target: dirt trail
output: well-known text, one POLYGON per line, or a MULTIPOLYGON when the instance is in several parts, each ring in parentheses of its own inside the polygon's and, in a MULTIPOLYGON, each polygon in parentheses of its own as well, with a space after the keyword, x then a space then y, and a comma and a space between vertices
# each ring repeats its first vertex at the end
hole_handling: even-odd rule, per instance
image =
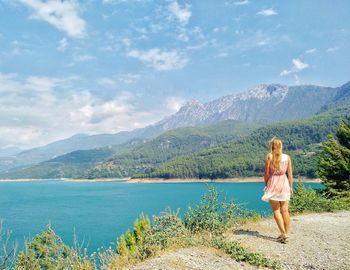
POLYGON ((281 262, 285 269, 315 269, 319 270, 324 269, 350 269, 350 212, 345 212, 314 214, 302 215, 292 217, 288 244, 280 244, 273 239, 278 236, 274 219, 267 219, 257 223, 246 224, 243 228, 234 232, 229 238, 237 240, 245 247, 253 251, 261 252, 267 256, 281 262))
MULTIPOLYGON (((278 243, 275 239, 278 235, 277 227, 273 219, 265 219, 256 223, 249 223, 227 235, 229 239, 238 241, 249 250, 259 252, 270 258, 279 261, 284 269, 289 269, 346 270, 350 270, 350 212, 348 211, 333 213, 309 214, 292 217, 289 240, 287 244, 278 243)), ((193 247, 170 252, 158 257, 149 260, 129 268, 135 270, 155 270, 190 269, 211 270, 246 269, 259 269, 248 264, 237 262, 222 252, 212 248, 198 247, 193 247)))

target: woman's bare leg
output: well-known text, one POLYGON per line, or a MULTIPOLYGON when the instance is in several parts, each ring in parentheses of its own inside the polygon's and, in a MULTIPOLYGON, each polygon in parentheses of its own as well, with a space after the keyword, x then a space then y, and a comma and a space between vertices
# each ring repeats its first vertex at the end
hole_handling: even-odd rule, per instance
POLYGON ((270 200, 270 204, 274 215, 274 218, 276 222, 281 233, 281 234, 285 235, 286 234, 284 222, 281 212, 280 203, 281 202, 277 201, 270 200))
POLYGON ((280 204, 280 209, 282 217, 284 222, 285 234, 288 235, 289 229, 290 220, 290 216, 288 206, 288 201, 281 201, 280 204))

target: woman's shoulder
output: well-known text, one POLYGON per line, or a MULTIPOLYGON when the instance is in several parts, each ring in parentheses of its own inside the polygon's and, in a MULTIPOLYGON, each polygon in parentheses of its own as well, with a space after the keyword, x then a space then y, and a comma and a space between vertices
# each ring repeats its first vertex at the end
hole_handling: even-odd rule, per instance
POLYGON ((286 161, 290 159, 290 156, 287 154, 283 153, 282 156, 282 161, 286 161))
POLYGON ((271 160, 273 156, 272 153, 268 153, 266 156, 266 160, 271 160))

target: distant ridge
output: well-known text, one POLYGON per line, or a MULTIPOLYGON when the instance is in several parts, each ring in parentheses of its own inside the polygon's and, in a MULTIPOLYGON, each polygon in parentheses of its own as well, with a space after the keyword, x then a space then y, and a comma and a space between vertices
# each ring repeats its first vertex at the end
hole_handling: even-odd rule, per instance
POLYGON ((31 149, 18 153, 10 157, 1 156, 0 160, 0 171, 8 170, 12 168, 31 165, 63 155, 76 150, 86 150, 125 143, 129 140, 138 138, 141 139, 153 138, 168 130, 180 127, 193 126, 199 126, 217 123, 228 119, 252 122, 273 122, 285 120, 293 120, 306 118, 315 114, 333 104, 349 97, 350 82, 338 87, 326 87, 310 85, 293 86, 289 86, 278 84, 260 84, 244 92, 225 96, 206 103, 202 103, 197 100, 190 100, 183 106, 175 114, 168 116, 152 125, 130 131, 124 131, 113 134, 107 134, 89 135, 81 134, 62 140, 51 143, 45 146, 31 149))

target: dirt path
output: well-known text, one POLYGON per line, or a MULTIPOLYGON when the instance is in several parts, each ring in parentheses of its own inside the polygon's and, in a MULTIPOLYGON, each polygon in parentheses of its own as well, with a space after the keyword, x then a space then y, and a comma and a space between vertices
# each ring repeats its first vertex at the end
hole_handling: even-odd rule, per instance
POLYGON ((191 247, 168 253, 162 256, 148 260, 128 269, 137 270, 182 270, 186 269, 197 270, 223 270, 242 269, 242 270, 259 269, 256 267, 254 267, 246 263, 237 262, 224 253, 220 251, 213 248, 201 247, 191 247))
MULTIPOLYGON (((235 231, 228 235, 228 238, 239 241, 245 247, 252 251, 260 252, 273 259, 279 261, 284 269, 289 269, 346 270, 350 270, 350 212, 312 214, 292 217, 291 227, 289 240, 287 244, 282 244, 275 241, 275 238, 278 234, 277 228, 273 219, 265 219, 259 222, 246 224, 240 229, 235 231)), ((246 269, 259 269, 248 264, 236 262, 227 255, 222 252, 212 248, 200 247, 193 247, 170 252, 156 258, 150 259, 128 269, 139 270, 157 270, 190 269, 211 270, 246 269)))
POLYGON ((240 241, 243 246, 251 250, 263 253, 267 256, 281 262, 285 269, 315 269, 319 270, 324 269, 350 269, 350 212, 333 213, 311 214, 292 217, 288 244, 280 244, 273 239, 279 235, 277 229, 274 219, 267 219, 257 223, 247 224, 241 229, 234 232, 229 238, 240 241))

